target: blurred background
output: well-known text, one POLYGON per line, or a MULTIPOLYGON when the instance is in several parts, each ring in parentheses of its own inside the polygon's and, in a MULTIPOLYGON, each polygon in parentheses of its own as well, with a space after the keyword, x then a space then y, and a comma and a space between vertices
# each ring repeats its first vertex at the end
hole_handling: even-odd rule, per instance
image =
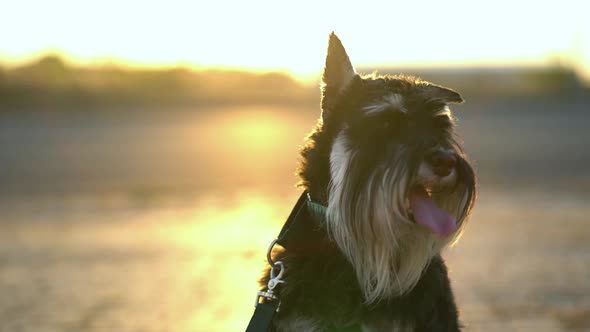
POLYGON ((590 132, 590 27, 587 2, 500 1, 488 2, 458 1, 401 3, 364 1, 352 5, 336 2, 216 1, 36 1, 0 2, 0 302, 0 331, 242 331, 250 318, 267 244, 274 238, 299 194, 294 174, 299 146, 319 115, 319 81, 330 31, 337 32, 358 72, 411 73, 462 92, 467 102, 454 108, 459 131, 480 175, 480 198, 461 242, 444 252, 467 331, 590 331, 590 132))

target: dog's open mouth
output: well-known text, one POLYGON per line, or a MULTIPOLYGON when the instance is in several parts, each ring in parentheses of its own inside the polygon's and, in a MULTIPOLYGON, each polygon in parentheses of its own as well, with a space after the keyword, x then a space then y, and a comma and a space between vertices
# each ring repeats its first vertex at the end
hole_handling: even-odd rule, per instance
POLYGON ((451 234, 456 228, 456 218, 443 209, 439 207, 424 186, 419 185, 413 187, 409 193, 408 198, 408 205, 410 217, 418 224, 428 228, 442 237, 445 237, 451 234))

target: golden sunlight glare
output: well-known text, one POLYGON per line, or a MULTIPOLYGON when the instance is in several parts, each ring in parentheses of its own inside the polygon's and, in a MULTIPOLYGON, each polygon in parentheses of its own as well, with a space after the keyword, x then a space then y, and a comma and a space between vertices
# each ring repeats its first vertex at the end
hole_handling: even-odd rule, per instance
POLYGON ((502 1, 490 3, 477 3, 465 0, 438 2, 428 4, 407 2, 402 4, 386 1, 368 1, 360 8, 339 2, 314 2, 280 3, 262 0, 244 2, 240 1, 192 2, 179 0, 164 2, 115 1, 87 2, 72 1, 38 2, 27 0, 2 4, 3 19, 0 23, 0 60, 16 62, 47 51, 61 51, 77 62, 98 62, 116 59, 136 65, 149 66, 171 66, 183 64, 199 67, 217 67, 288 71, 302 79, 318 73, 322 67, 322 57, 329 32, 335 30, 346 45, 355 64, 365 66, 389 64, 426 65, 432 64, 475 65, 503 64, 534 65, 545 64, 558 59, 587 70, 590 59, 588 48, 590 33, 589 23, 583 16, 584 2, 577 1, 560 4, 527 1, 519 2, 502 1))

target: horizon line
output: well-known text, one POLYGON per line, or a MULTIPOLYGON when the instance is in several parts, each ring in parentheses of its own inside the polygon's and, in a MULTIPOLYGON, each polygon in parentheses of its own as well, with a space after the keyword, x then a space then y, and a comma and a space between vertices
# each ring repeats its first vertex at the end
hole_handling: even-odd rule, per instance
MULTIPOLYGON (((153 62, 137 61, 109 55, 81 58, 68 54, 62 50, 52 49, 48 49, 23 55, 15 56, 3 54, 0 50, 0 67, 16 68, 34 64, 47 57, 58 57, 66 66, 95 68, 108 66, 133 70, 160 70, 187 69, 195 72, 212 70, 254 73, 256 74, 275 73, 284 74, 299 82, 306 84, 317 82, 321 76, 323 68, 311 71, 300 71, 288 68, 232 65, 220 64, 200 64, 187 61, 173 61, 153 62)), ((436 61, 396 62, 385 63, 379 62, 358 64, 354 66, 364 74, 374 71, 390 71, 395 68, 417 70, 455 70, 508 69, 541 69, 560 68, 572 70, 583 82, 590 83, 590 74, 583 67, 564 56, 553 56, 548 59, 484 59, 464 61, 436 61)))

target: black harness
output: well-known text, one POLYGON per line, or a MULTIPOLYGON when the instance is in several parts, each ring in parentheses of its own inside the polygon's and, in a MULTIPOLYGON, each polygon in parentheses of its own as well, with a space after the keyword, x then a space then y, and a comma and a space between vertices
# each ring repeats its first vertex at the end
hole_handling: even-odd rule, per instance
POLYGON ((312 201, 310 196, 307 192, 303 192, 294 207, 282 228, 278 236, 271 244, 266 255, 271 266, 271 277, 266 291, 262 291, 257 294, 256 301, 256 308, 247 328, 246 332, 265 332, 269 330, 274 316, 279 309, 280 301, 274 293, 274 288, 278 285, 285 282, 282 279, 285 267, 281 261, 273 262, 271 256, 271 252, 275 244, 278 244, 292 252, 312 252, 320 248, 319 246, 326 243, 328 241, 325 231, 322 230, 322 226, 325 222, 326 214, 326 207, 312 201), (280 270, 277 276, 275 273, 278 268, 280 270))

